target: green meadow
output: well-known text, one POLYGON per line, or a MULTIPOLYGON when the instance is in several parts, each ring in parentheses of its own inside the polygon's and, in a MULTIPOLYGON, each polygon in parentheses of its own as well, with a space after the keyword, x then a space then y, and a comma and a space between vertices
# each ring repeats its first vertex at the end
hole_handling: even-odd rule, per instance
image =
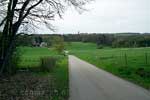
POLYGON ((38 66, 40 62, 40 58, 43 57, 55 56, 59 54, 55 53, 57 52, 53 50, 48 48, 33 47, 20 47, 18 48, 20 53, 19 52, 20 58, 19 67, 37 67, 38 66))
POLYGON ((71 45, 67 47, 70 53, 71 54, 76 56, 90 63, 95 65, 99 68, 103 69, 114 74, 127 80, 131 81, 144 87, 149 89, 150 87, 150 48, 114 48, 106 47, 102 49, 97 49, 95 44, 90 43, 73 42, 71 45))

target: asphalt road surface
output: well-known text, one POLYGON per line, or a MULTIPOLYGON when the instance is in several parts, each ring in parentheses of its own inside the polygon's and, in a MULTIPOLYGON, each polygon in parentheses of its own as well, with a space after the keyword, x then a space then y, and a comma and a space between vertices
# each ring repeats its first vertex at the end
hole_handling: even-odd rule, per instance
POLYGON ((100 69, 99 69, 92 65, 74 56, 70 55, 69 58, 69 76, 70 84, 69 82, 70 88, 70 96, 69 100, 150 100, 150 92, 134 84, 124 80, 109 73, 100 69))

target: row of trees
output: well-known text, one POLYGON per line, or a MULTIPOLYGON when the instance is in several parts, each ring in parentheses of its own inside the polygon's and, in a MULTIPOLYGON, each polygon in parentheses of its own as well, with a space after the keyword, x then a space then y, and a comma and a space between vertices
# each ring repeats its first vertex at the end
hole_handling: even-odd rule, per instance
POLYGON ((134 33, 119 33, 115 34, 71 34, 63 35, 65 41, 69 41, 71 42, 75 41, 82 42, 91 42, 95 43, 99 46, 104 46, 119 47, 145 47, 150 46, 150 34, 146 34, 134 33))
POLYGON ((124 34, 69 34, 59 35, 55 34, 43 35, 35 35, 37 34, 31 35, 26 35, 28 34, 20 35, 18 36, 17 43, 18 44, 21 46, 23 45, 24 46, 33 46, 32 43, 33 45, 33 40, 42 41, 47 43, 49 47, 51 46, 54 39, 54 37, 60 37, 64 38, 64 41, 67 42, 90 42, 95 43, 99 46, 104 46, 117 47, 115 48, 120 47, 146 47, 150 46, 150 34, 142 34, 132 33, 128 34, 130 33, 126 34, 128 33, 124 34))
POLYGON ((30 47, 35 46, 37 47, 40 46, 41 43, 43 42, 47 44, 47 48, 48 47, 52 46, 53 42, 55 39, 55 38, 60 37, 62 36, 60 35, 45 35, 33 34, 29 35, 29 34, 22 33, 18 35, 17 34, 16 41, 16 46, 32 46, 30 47))
POLYGON ((125 35, 121 36, 123 35, 115 36, 115 39, 112 43, 112 47, 150 47, 150 34, 134 34, 136 35, 132 34, 132 35, 123 36, 125 35))
POLYGON ((114 35, 112 34, 95 34, 97 33, 93 34, 89 34, 84 33, 80 34, 71 34, 63 35, 65 41, 72 42, 74 41, 79 42, 88 42, 97 43, 97 45, 109 45, 109 47, 112 43, 114 39, 114 35))

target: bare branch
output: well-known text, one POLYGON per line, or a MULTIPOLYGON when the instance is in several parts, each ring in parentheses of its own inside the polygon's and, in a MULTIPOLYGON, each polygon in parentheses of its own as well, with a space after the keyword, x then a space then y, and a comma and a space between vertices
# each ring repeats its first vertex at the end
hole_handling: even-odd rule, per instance
POLYGON ((33 8, 34 8, 42 2, 44 0, 39 0, 38 2, 29 8, 25 14, 24 13, 23 19, 27 17, 27 16, 33 8))
POLYGON ((0 25, 0 27, 3 25, 7 18, 6 16, 1 22, 0 25))

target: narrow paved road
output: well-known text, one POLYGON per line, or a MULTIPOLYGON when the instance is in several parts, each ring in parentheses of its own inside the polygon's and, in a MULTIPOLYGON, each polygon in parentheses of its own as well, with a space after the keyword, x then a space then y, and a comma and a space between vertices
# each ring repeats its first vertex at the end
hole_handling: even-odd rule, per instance
POLYGON ((70 99, 68 100, 150 100, 150 92, 138 86, 126 81, 115 76, 109 73, 97 68, 94 66, 84 61, 77 58, 77 57, 69 55, 69 64, 70 82, 70 99))

